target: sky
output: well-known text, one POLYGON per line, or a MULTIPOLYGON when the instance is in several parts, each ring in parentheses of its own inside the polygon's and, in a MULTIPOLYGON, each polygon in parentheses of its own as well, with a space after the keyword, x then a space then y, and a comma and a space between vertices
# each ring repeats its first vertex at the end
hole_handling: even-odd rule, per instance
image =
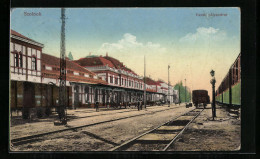
MULTIPOLYGON (((100 55, 105 56, 107 52, 108 55, 118 59, 142 77, 144 74, 144 55, 146 59, 146 75, 155 80, 161 79, 168 82, 168 65, 170 65, 169 73, 170 83, 173 85, 181 81, 188 87, 192 90, 201 89, 208 90, 211 97, 210 71, 213 69, 215 73, 217 87, 226 75, 230 67, 240 53, 240 8, 228 8, 218 7, 216 8, 66 8, 66 53, 72 52, 74 59, 78 59, 90 55, 100 55), (214 14, 218 14, 218 16, 211 16, 214 14)), ((61 8, 14 8, 11 12, 11 29, 16 31, 34 40, 44 44, 43 52, 52 55, 59 57, 60 52, 61 8), (39 16, 30 16, 26 13, 38 13, 39 16)))

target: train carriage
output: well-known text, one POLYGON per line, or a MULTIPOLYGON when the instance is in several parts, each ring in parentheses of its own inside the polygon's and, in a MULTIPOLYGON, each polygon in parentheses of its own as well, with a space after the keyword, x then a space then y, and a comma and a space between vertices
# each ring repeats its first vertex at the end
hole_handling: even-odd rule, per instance
POLYGON ((230 68, 227 74, 219 86, 216 92, 216 102, 221 105, 236 106, 241 106, 241 54, 239 54, 237 58, 230 68))
POLYGON ((209 98, 208 91, 206 90, 193 90, 192 93, 192 100, 193 104, 197 107, 200 105, 198 104, 203 104, 204 108, 206 107, 206 106, 209 102, 209 98))

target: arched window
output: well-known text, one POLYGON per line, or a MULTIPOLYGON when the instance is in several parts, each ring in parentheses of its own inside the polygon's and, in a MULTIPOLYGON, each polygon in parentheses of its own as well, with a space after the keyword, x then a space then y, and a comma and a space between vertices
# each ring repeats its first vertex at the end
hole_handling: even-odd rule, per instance
POLYGON ((32 57, 32 70, 37 70, 37 64, 36 57, 32 57))
POLYGON ((23 67, 23 57, 22 53, 19 53, 19 67, 23 67))

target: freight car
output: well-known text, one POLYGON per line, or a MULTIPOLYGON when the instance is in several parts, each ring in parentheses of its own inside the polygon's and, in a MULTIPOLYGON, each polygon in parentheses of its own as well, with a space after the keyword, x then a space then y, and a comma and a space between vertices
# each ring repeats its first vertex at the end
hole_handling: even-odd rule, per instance
MULTIPOLYGON (((54 85, 38 83, 34 83, 21 81, 11 81, 11 111, 18 110, 22 111, 22 115, 24 119, 28 119, 32 115, 36 113, 37 117, 41 117, 45 115, 47 116, 51 114, 51 109, 57 107, 58 105, 59 91, 59 87, 58 87, 54 85)), ((67 106, 68 108, 72 107, 72 88, 68 86, 67 87, 67 106)))
POLYGON ((193 104, 197 107, 196 108, 200 105, 198 104, 203 104, 204 108, 206 107, 206 106, 209 102, 209 98, 208 91, 206 90, 193 90, 192 93, 192 100, 193 104))
POLYGON ((216 92, 216 103, 220 105, 226 105, 230 107, 240 107, 241 105, 241 53, 240 53, 235 61, 231 66, 228 71, 228 72, 225 77, 222 81, 218 88, 216 92))

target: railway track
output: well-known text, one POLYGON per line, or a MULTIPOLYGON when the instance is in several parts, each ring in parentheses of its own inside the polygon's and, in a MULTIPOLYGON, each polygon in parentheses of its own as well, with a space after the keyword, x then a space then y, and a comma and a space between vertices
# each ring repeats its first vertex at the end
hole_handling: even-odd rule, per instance
MULTIPOLYGON (((94 117, 106 115, 111 115, 123 113, 127 112, 131 112, 138 111, 137 108, 132 108, 129 110, 123 111, 112 113, 105 113, 94 115, 83 116, 74 118, 72 119, 78 119, 85 118, 94 117)), ((72 118, 69 114, 68 116, 68 120, 70 120, 70 118, 72 118)), ((92 113, 96 113, 96 111, 92 111, 94 112, 89 112, 89 114, 92 113)), ((148 106, 146 107, 150 107, 152 106, 148 106)), ((178 107, 174 107, 177 108, 178 108, 178 107)), ((182 106, 178 106, 180 107, 182 106)), ((119 108, 118 110, 120 110, 119 108)), ((79 110, 78 112, 80 112, 79 110)), ((83 110, 82 112, 84 112, 83 110)))
POLYGON ((162 110, 154 111, 148 113, 140 114, 124 117, 119 118, 110 120, 103 121, 95 123, 83 125, 81 126, 67 128, 59 130, 49 132, 38 134, 28 136, 17 138, 11 140, 11 144, 14 146, 22 145, 25 144, 39 141, 41 137, 45 136, 62 132, 69 131, 75 131, 82 128, 93 126, 101 124, 108 123, 125 119, 141 116, 151 114, 157 113, 169 110, 170 109, 175 109, 183 106, 177 106, 179 107, 170 108, 162 110))
POLYGON ((198 109, 194 109, 189 112, 188 112, 161 125, 138 136, 124 143, 109 150, 110 151, 166 151, 176 140, 184 131, 192 121, 200 115, 200 114, 204 109, 200 110, 198 109))

